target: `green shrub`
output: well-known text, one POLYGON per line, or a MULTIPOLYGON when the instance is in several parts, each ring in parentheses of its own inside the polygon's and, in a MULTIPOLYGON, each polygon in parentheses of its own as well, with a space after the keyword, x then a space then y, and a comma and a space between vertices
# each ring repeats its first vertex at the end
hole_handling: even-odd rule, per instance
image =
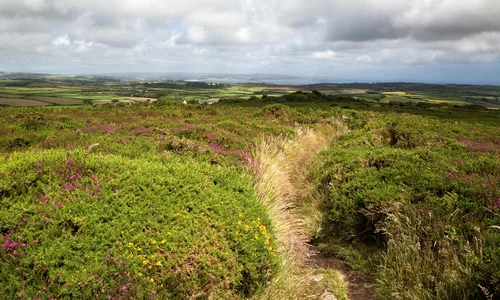
POLYGON ((268 218, 248 179, 230 168, 222 168, 184 157, 170 156, 161 160, 131 159, 117 155, 94 155, 79 151, 48 150, 37 152, 13 153, 0 164, 0 232, 0 296, 6 299, 21 297, 63 298, 152 297, 175 299, 195 296, 205 298, 212 296, 229 298, 239 295, 245 296, 256 292, 271 278, 277 264, 276 251, 268 218))
POLYGON ((25 110, 25 111, 19 114, 17 118, 21 120, 22 126, 23 128, 28 129, 35 130, 40 128, 46 125, 47 121, 44 115, 34 110, 25 110))
MULTIPOLYGON (((342 245, 347 242, 354 243, 352 247, 375 253, 382 251, 377 258, 372 258, 370 268, 359 262, 359 257, 345 258, 372 271, 382 296, 393 299, 452 299, 479 298, 489 295, 494 298, 500 295, 497 287, 499 282, 500 256, 498 251, 499 231, 496 226, 500 223, 499 213, 500 203, 500 167, 494 144, 457 137, 456 133, 462 133, 464 124, 454 124, 448 121, 408 115, 370 115, 363 126, 352 126, 353 131, 340 138, 335 146, 322 154, 323 169, 320 175, 319 187, 326 199, 324 207, 327 215, 323 235, 323 247, 341 257, 358 253, 344 250, 342 245)), ((483 140, 488 140, 496 129, 478 125, 466 127, 470 135, 483 136, 483 140)))
POLYGON ((282 104, 276 103, 274 104, 269 104, 263 107, 260 114, 266 116, 271 116, 275 117, 279 119, 288 119, 290 116, 290 108, 287 106, 282 104))

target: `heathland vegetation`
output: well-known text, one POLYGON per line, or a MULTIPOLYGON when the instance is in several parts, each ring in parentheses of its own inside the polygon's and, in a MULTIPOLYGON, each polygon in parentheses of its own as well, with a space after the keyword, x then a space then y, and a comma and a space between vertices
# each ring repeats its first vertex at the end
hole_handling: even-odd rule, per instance
POLYGON ((29 106, 38 101, 43 107, 0 107, 0 297, 5 298, 73 298, 232 299, 236 298, 275 299, 319 298, 328 290, 340 300, 355 295, 339 271, 312 269, 307 260, 313 246, 324 254, 342 260, 353 269, 372 278, 372 289, 381 299, 492 299, 500 296, 500 117, 497 87, 403 84, 374 84, 319 85, 299 87, 194 84, 181 82, 124 82, 103 78, 13 78, 1 81, 0 100, 4 105, 29 106), (196 103, 206 98, 220 98, 220 102, 210 105, 196 103))

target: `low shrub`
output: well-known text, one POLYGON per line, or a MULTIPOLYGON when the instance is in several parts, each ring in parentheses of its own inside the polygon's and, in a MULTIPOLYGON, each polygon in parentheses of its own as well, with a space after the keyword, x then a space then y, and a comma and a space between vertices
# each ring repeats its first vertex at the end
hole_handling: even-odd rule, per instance
MULTIPOLYGON (((382 296, 393 299, 462 299, 500 296, 498 288, 500 263, 500 256, 498 250, 500 232, 497 228, 500 223, 500 169, 495 143, 485 142, 495 129, 484 126, 468 126, 469 134, 485 136, 473 141, 469 138, 458 137, 457 133, 463 132, 463 124, 453 124, 447 121, 404 115, 372 115, 365 125, 340 138, 335 146, 322 154, 323 168, 320 175, 319 188, 325 196, 324 209, 328 217, 319 243, 351 243, 363 251, 381 253, 370 261, 371 267, 358 262, 364 269, 371 270, 378 283, 378 289, 382 296)), ((340 245, 323 245, 323 249, 334 249, 340 257, 353 252, 344 251, 340 245)), ((360 261, 355 257, 346 261, 360 261)))
POLYGON ((200 298, 231 298, 251 295, 263 287, 272 277, 278 262, 270 222, 251 185, 250 180, 231 168, 222 168, 185 157, 173 156, 154 159, 131 159, 117 155, 96 155, 78 151, 47 150, 38 152, 12 153, 0 163, 0 297, 5 299, 22 298, 146 298, 173 299, 193 297, 200 298))
POLYGON ((260 114, 266 116, 270 116, 275 117, 279 119, 288 119, 290 116, 290 108, 287 106, 282 104, 276 103, 274 104, 269 104, 263 107, 261 110, 260 114))

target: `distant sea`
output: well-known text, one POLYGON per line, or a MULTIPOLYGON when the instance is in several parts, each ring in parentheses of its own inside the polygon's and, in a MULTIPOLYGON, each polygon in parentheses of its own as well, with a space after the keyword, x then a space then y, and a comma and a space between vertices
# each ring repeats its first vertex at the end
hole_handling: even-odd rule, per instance
POLYGON ((281 85, 304 85, 320 83, 339 83, 362 82, 372 82, 370 81, 362 81, 350 79, 329 78, 321 77, 295 76, 276 74, 204 74, 182 73, 171 73, 167 74, 151 73, 128 73, 126 74, 108 74, 112 76, 115 76, 148 80, 167 80, 198 81, 220 83, 249 83, 256 84, 261 83, 281 85))

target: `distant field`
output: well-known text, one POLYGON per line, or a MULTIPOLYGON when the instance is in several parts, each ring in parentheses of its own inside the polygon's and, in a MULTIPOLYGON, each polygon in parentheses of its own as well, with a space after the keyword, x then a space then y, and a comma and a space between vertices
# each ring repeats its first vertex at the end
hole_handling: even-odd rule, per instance
POLYGON ((341 93, 356 94, 361 94, 366 93, 367 90, 363 89, 341 89, 337 91, 341 93))
MULTIPOLYGON (((44 84, 37 82, 24 86, 0 86, 0 98, 6 98, 11 100, 3 100, 2 105, 20 106, 47 105, 39 102, 45 102, 56 105, 82 105, 89 100, 94 104, 99 105, 107 104, 114 100, 139 103, 161 99, 167 101, 200 100, 212 98, 232 98, 247 99, 255 95, 259 97, 264 94, 271 96, 278 96, 290 94, 298 90, 309 92, 314 89, 326 95, 346 95, 370 102, 377 101, 382 103, 393 102, 407 103, 412 102, 425 102, 452 105, 464 105, 471 104, 483 106, 491 109, 500 107, 500 103, 495 99, 500 93, 496 87, 488 87, 472 86, 465 88, 461 86, 444 86, 413 84, 326 84, 310 86, 270 85, 249 85, 245 84, 221 85, 216 88, 201 88, 185 87, 182 83, 173 84, 169 87, 154 87, 150 85, 138 82, 130 84, 122 84, 114 83, 106 84, 93 82, 83 85, 72 85, 66 82, 52 82, 48 81, 44 84), (11 99, 16 99, 23 101, 19 103, 11 99)), ((12 81, 4 80, 0 82, 11 85, 12 81)))
POLYGON ((147 102, 148 100, 151 101, 155 101, 158 99, 143 97, 127 97, 122 99, 123 100, 128 100, 136 102, 147 102))
POLYGON ((15 106, 45 106, 50 105, 50 103, 39 101, 26 99, 12 98, 0 98, 0 105, 15 106))
POLYGON ((405 92, 400 91, 397 91, 393 92, 384 92, 385 95, 396 96, 403 96, 407 93, 405 92))
POLYGON ((65 87, 57 88, 35 87, 4 87, 0 89, 1 94, 2 93, 15 94, 55 94, 72 92, 73 93, 77 93, 81 92, 81 89, 73 88, 63 88, 65 87))
POLYGON ((450 104, 463 105, 467 103, 464 101, 457 100, 453 100, 435 99, 425 99, 428 101, 434 103, 443 103, 450 104))
POLYGON ((394 96, 386 96, 386 97, 380 100, 380 102, 420 102, 423 100, 412 99, 406 98, 408 97, 394 96))
POLYGON ((68 98, 48 97, 42 97, 37 96, 33 97, 26 97, 26 99, 38 101, 47 102, 59 105, 79 105, 84 104, 82 100, 68 98))

